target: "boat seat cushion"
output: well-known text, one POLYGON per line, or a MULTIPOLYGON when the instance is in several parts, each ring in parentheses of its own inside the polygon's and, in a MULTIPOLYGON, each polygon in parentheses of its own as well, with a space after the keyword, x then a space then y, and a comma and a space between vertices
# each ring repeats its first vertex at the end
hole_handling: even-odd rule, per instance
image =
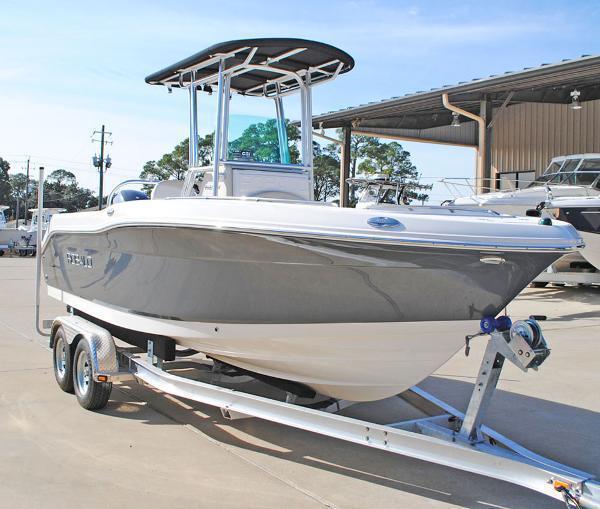
POLYGON ((181 196, 181 192, 183 187, 184 181, 178 180, 167 180, 158 183, 154 188, 151 194, 151 199, 164 199, 170 197, 177 197, 181 196))

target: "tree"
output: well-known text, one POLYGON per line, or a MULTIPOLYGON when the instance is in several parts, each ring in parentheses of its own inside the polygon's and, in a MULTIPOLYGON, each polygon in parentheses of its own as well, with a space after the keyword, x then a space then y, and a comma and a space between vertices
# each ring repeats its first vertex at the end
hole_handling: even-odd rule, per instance
POLYGON ((98 200, 89 189, 79 187, 76 177, 72 172, 63 169, 59 169, 52 172, 47 178, 44 187, 44 206, 50 208, 65 208, 71 212, 98 205, 98 200))
MULTIPOLYGON (((183 180, 188 169, 189 153, 189 138, 187 138, 180 143, 169 153, 165 154, 157 161, 149 161, 145 163, 139 177, 145 179, 164 180, 174 179, 177 180, 183 180)), ((211 164, 212 160, 213 150, 214 134, 212 133, 198 139, 198 159, 200 166, 206 166, 211 164)))
POLYGON ((410 159, 410 153, 403 149, 402 145, 396 142, 383 143, 378 142, 375 144, 367 144, 362 150, 363 160, 359 163, 358 168, 360 172, 368 176, 379 174, 385 175, 392 180, 408 184, 407 195, 411 198, 421 201, 426 201, 429 195, 416 191, 431 189, 432 186, 426 186, 418 183, 419 174, 417 169, 410 159))
MULTIPOLYGON (((25 174, 21 173, 17 173, 9 176, 9 181, 11 189, 9 202, 5 203, 14 211, 16 217, 17 207, 17 202, 19 202, 19 219, 25 218, 27 212, 25 208, 26 188, 27 178, 25 174)), ((30 178, 29 183, 29 196, 36 195, 37 182, 30 178)))
POLYGON ((314 199, 318 201, 327 201, 328 198, 333 197, 339 194, 339 176, 340 160, 336 145, 331 144, 323 148, 318 144, 314 142, 313 159, 314 195, 314 199))
POLYGON ((0 206, 10 202, 11 194, 11 188, 9 176, 10 165, 8 161, 0 157, 0 206))

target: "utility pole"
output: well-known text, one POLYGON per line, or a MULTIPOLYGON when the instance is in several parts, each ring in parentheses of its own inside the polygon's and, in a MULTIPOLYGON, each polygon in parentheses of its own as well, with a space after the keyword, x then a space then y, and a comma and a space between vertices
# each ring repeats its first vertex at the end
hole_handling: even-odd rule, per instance
POLYGON ((98 210, 102 210, 103 200, 104 171, 110 167, 112 163, 111 162, 110 156, 104 157, 105 148, 105 144, 112 144, 112 141, 108 141, 106 137, 112 137, 112 133, 105 130, 105 125, 102 126, 100 131, 94 131, 92 135, 92 142, 100 142, 100 157, 95 156, 94 154, 93 161, 94 166, 98 168, 99 174, 99 187, 98 206, 98 210), (101 139, 94 139, 99 134, 101 139))
POLYGON ((29 180, 30 160, 30 156, 28 156, 27 162, 26 175, 26 179, 25 194, 24 198, 25 206, 24 221, 25 227, 27 224, 28 202, 29 194, 29 180))

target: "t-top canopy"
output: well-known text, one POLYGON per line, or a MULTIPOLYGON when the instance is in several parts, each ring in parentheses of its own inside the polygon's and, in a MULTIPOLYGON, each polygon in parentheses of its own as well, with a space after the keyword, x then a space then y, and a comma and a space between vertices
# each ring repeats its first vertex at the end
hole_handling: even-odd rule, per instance
POLYGON ((192 81, 199 87, 209 90, 217 84, 220 60, 224 61, 224 72, 231 75, 231 91, 246 95, 267 96, 283 95, 299 88, 299 78, 306 81, 306 76, 310 75, 310 83, 314 84, 335 78, 339 74, 347 72, 353 68, 354 60, 349 54, 328 44, 301 39, 287 38, 260 38, 231 41, 217 44, 206 49, 146 77, 145 81, 150 84, 163 85, 170 87, 188 87, 192 81))

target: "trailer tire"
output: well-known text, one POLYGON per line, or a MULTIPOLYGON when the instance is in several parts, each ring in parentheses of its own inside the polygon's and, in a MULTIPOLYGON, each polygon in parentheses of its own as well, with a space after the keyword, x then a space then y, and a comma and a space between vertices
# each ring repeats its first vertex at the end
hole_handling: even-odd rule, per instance
POLYGON ((67 342, 63 328, 61 325, 54 334, 53 343, 53 365, 55 378, 60 388, 65 392, 70 393, 74 392, 73 382, 72 365, 73 358, 71 354, 71 347, 67 342))
POLYGON ((108 382, 99 382, 94 380, 92 364, 92 356, 88 342, 84 340, 80 340, 75 351, 73 362, 73 383, 76 396, 80 405, 87 410, 97 410, 105 407, 110 397, 112 387, 112 383, 108 382))

